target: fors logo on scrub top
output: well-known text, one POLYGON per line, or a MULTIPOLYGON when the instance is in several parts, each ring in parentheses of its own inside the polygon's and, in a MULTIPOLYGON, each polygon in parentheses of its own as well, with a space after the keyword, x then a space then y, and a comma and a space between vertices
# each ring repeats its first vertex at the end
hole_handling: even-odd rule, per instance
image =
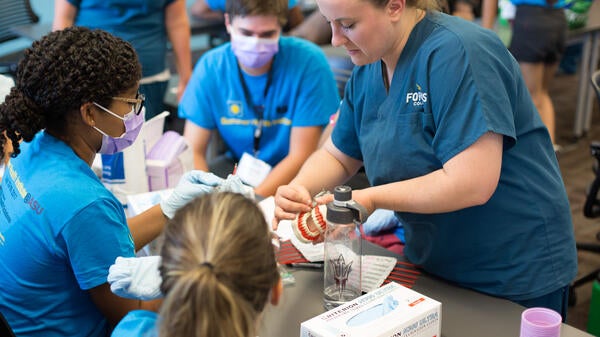
POLYGON ((422 92, 422 87, 418 84, 416 84, 417 91, 415 92, 408 92, 406 95, 406 103, 408 103, 412 101, 412 105, 415 106, 421 106, 423 105, 427 102, 428 98, 428 93, 426 93, 422 92))

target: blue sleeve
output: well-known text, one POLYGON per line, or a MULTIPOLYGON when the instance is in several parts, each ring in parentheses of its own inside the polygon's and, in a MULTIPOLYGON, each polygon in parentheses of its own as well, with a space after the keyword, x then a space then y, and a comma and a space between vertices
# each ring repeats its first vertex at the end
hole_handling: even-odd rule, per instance
POLYGON ((421 71, 428 74, 430 86, 429 91, 431 112, 435 131, 432 145, 438 159, 444 163, 476 142, 483 134, 490 131, 515 139, 515 129, 513 111, 509 95, 514 95, 509 88, 514 88, 515 76, 519 76, 510 71, 510 60, 501 60, 508 52, 505 47, 499 48, 501 44, 483 40, 479 41, 487 49, 462 44, 466 42, 454 41, 449 35, 446 40, 430 53, 429 60, 422 62, 420 66, 428 66, 421 71), (488 57, 482 53, 492 53, 488 57))
POLYGON ((133 310, 126 315, 117 325, 112 332, 111 337, 158 337, 158 332, 157 322, 158 320, 158 314, 156 313, 144 310, 133 310))
POLYGON ((178 109, 178 113, 179 117, 188 120, 201 127, 208 129, 216 129, 216 124, 210 107, 218 106, 211 100, 221 97, 220 95, 212 95, 213 91, 218 89, 214 86, 220 76, 215 71, 219 67, 209 61, 214 58, 208 54, 204 54, 196 65, 179 104, 178 109))
POLYGON ((97 201, 84 208, 69 221, 62 230, 61 234, 72 269, 81 289, 87 290, 107 282, 108 270, 118 256, 130 257, 134 256, 134 243, 128 227, 122 206, 116 200, 98 199, 97 201))
POLYGON ((206 3, 209 8, 214 11, 225 11, 225 6, 226 8, 225 1, 226 0, 205 0, 206 3))
POLYGON ((297 111, 302 112, 295 114, 292 123, 292 127, 319 126, 323 126, 327 124, 331 115, 336 112, 339 105, 340 100, 334 76, 332 71, 323 52, 316 48, 304 53, 300 56, 308 63, 307 71, 301 74, 299 97, 297 98, 298 106, 297 111))

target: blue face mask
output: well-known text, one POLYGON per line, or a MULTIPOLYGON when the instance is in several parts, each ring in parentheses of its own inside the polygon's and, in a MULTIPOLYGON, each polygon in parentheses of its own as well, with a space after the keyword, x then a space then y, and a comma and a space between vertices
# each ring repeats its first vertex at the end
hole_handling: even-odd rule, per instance
POLYGON ((120 137, 113 137, 107 134, 95 126, 92 127, 103 135, 102 141, 102 145, 98 153, 105 154, 112 154, 123 151, 126 148, 132 145, 135 141, 144 123, 145 117, 145 108, 141 108, 140 113, 136 114, 135 111, 135 107, 132 107, 132 110, 123 117, 121 117, 108 109, 94 102, 93 104, 115 117, 123 121, 125 126, 125 131, 120 137))

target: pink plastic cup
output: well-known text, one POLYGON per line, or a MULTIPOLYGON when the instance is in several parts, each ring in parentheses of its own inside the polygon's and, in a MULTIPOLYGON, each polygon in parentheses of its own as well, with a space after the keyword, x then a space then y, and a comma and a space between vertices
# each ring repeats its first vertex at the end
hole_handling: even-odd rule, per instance
POLYGON ((524 310, 521 317, 520 337, 560 337, 560 331, 562 320, 561 315, 555 311, 547 308, 536 307, 524 310))

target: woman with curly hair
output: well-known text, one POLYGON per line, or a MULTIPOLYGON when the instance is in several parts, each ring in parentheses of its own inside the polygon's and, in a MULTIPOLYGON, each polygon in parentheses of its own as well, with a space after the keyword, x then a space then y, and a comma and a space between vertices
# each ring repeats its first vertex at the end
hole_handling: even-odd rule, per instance
POLYGON ((106 280, 110 266, 118 256, 134 256, 134 249, 139 249, 160 233, 167 219, 180 206, 207 188, 197 183, 205 172, 192 172, 184 176, 170 198, 137 217, 126 219, 121 203, 103 185, 91 168, 96 153, 111 153, 122 150, 135 141, 144 120, 143 97, 137 93, 141 71, 137 56, 130 44, 103 31, 84 28, 69 28, 46 36, 26 50, 17 70, 15 85, 0 107, 0 135, 0 154, 9 143, 13 148, 0 189, 0 310, 18 336, 106 336, 110 330, 128 311, 142 307, 153 308, 158 304, 125 299, 112 294, 106 280))
POLYGON ((184 337, 257 337, 261 315, 267 304, 277 305, 282 292, 282 285, 278 271, 270 232, 262 212, 256 203, 240 194, 227 192, 209 194, 196 199, 180 209, 165 228, 165 238, 161 251, 162 260, 159 268, 162 279, 161 290, 165 297, 160 310, 160 318, 156 313, 140 310, 132 311, 117 325, 111 337, 159 336, 184 337))

